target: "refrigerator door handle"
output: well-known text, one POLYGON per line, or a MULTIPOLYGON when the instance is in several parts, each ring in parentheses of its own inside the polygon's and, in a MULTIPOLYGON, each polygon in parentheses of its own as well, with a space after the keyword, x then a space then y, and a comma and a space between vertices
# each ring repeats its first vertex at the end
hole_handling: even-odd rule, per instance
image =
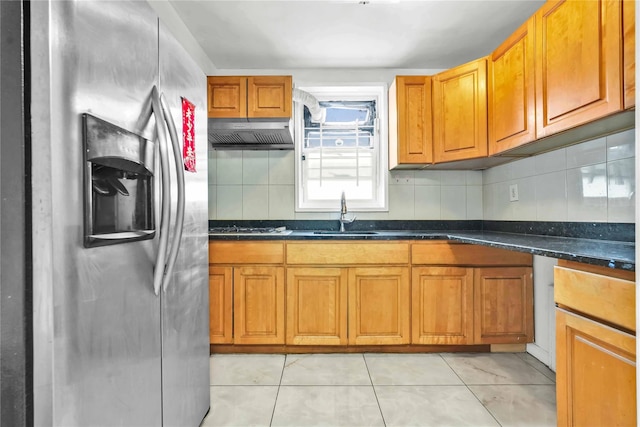
POLYGON ((159 95, 156 85, 152 90, 152 110, 155 115, 156 131, 159 141, 160 163, 161 175, 162 175, 160 192, 161 204, 161 219, 158 250, 156 256, 154 271, 153 285, 155 294, 158 295, 161 287, 164 275, 169 234, 170 218, 170 205, 171 201, 170 186, 169 165, 166 136, 164 127, 165 119, 162 109, 159 95))
POLYGON ((171 244, 171 248, 164 273, 163 287, 163 291, 166 291, 169 285, 174 266, 176 261, 181 241, 184 223, 185 203, 185 185, 184 168, 182 162, 182 155, 175 124, 165 98, 164 94, 161 94, 160 100, 173 149, 173 157, 176 169, 177 187, 177 209, 173 237, 171 244))

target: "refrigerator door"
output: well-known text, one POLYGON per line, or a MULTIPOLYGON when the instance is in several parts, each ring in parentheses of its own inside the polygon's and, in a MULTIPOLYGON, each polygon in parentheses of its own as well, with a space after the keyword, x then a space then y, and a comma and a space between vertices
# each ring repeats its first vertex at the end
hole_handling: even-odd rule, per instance
POLYGON ((157 239, 90 248, 83 248, 83 169, 81 113, 89 113, 155 141, 154 119, 142 130, 135 128, 154 84, 158 83, 158 20, 146 2, 99 1, 31 1, 31 64, 33 185, 34 401, 35 425, 74 426, 162 426, 161 321, 161 300, 154 295, 152 281, 157 239))
MULTIPOLYGON (((206 76, 165 27, 160 22, 160 78, 159 87, 168 105, 182 146, 182 96, 195 105, 195 127, 196 173, 185 171, 185 208, 184 225, 177 260, 165 291, 161 291, 162 308, 163 402, 163 426, 198 426, 209 410, 209 336, 208 332, 209 316, 208 291, 208 219, 207 146, 206 76)), ((172 169, 172 195, 178 191, 175 178, 176 174, 172 169)), ((175 218, 176 205, 174 196, 171 218, 175 218)))

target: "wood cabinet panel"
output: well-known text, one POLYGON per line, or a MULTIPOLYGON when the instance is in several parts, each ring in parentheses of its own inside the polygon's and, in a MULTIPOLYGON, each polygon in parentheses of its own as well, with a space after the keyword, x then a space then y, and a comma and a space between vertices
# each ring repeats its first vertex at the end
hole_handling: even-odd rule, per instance
POLYGON ((215 118, 229 118, 246 117, 247 105, 247 94, 246 77, 240 76, 207 76, 208 92, 208 117, 215 118))
POLYGON ((519 343, 533 342, 533 290, 532 267, 511 267, 493 268, 476 268, 474 274, 474 342, 486 344, 519 343))
POLYGON ((408 344, 410 340, 410 290, 409 271, 408 267, 389 267, 377 268, 349 268, 349 344, 362 345, 408 344))
POLYGON ((286 343, 294 345, 347 345, 347 294, 348 270, 344 268, 297 267, 287 269, 287 282, 286 286, 287 302, 286 343))
POLYGON ((473 268, 446 267, 413 267, 412 272, 412 344, 473 344, 473 268))
POLYGON ((621 2, 617 0, 605 0, 583 1, 567 0, 563 1, 550 1, 544 4, 536 14, 536 107, 537 111, 536 130, 538 138, 571 128, 621 110, 621 54, 622 50, 621 23, 621 2))
POLYGON ((482 157, 486 157, 488 152, 487 117, 487 61, 485 57, 481 59, 456 67, 433 76, 433 107, 434 159, 436 163, 482 157))
POLYGON ((290 118, 292 106, 292 76, 207 76, 208 92, 208 117, 213 118, 290 118))
POLYGON ((532 17, 519 28, 500 46, 493 53, 489 58, 488 118, 489 150, 489 155, 494 155, 535 140, 535 74, 534 70, 535 62, 535 17, 532 17))
POLYGON ((234 344, 285 344, 285 292, 284 267, 235 267, 234 272, 234 344))
POLYGON ((271 118, 278 117, 287 118, 291 117, 292 99, 292 76, 251 76, 247 78, 247 92, 248 96, 247 105, 247 118, 271 118))
POLYGON ((636 331, 635 294, 635 281, 609 277, 604 275, 557 266, 554 269, 554 298, 557 304, 567 307, 587 315, 632 331, 636 331))
POLYGON ((222 344, 233 343, 233 271, 231 267, 210 267, 209 272, 209 290, 210 312, 210 344, 222 344))
POLYGON ((446 265, 465 266, 532 265, 533 257, 531 254, 516 252, 504 249, 457 243, 453 243, 446 241, 431 241, 433 242, 416 243, 412 244, 411 251, 412 264, 446 265))
POLYGON ((389 146, 390 168, 402 165, 416 165, 433 163, 432 112, 432 92, 430 76, 397 76, 389 89, 389 123, 389 146))
POLYGON ((636 426, 636 351, 635 336, 614 329, 561 309, 556 309, 556 346, 557 368, 556 377, 558 426, 606 426, 636 426))
POLYGON ((622 5, 623 11, 623 56, 624 108, 628 109, 635 106, 635 61, 636 52, 635 29, 635 16, 636 0, 624 0, 622 5))
POLYGON ((333 265, 346 265, 369 264, 385 265, 392 264, 407 264, 409 260, 409 244, 405 242, 379 242, 357 243, 345 241, 330 241, 309 243, 293 242, 287 243, 286 264, 333 265))
POLYGON ((267 242, 246 241, 242 242, 227 242, 218 241, 214 242, 209 242, 209 264, 280 264, 284 262, 284 243, 275 241, 267 242))

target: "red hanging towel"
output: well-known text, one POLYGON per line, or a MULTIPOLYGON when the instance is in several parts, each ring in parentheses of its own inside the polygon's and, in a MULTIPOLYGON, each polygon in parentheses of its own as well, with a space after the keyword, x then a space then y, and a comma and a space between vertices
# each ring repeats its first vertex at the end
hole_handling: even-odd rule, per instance
POLYGON ((182 100, 182 111, 183 133, 183 151, 184 167, 186 171, 192 172, 196 172, 195 134, 194 123, 195 105, 183 97, 182 100))

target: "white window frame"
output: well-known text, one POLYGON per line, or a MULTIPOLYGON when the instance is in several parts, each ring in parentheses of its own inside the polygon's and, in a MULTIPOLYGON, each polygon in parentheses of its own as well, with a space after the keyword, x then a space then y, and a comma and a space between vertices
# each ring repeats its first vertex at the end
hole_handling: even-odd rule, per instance
MULTIPOLYGON (((375 173, 377 178, 377 183, 374 183, 375 193, 375 198, 371 200, 359 200, 351 198, 347 192, 346 197, 349 211, 380 212, 388 212, 388 110, 387 85, 383 83, 358 86, 354 85, 345 86, 325 85, 318 85, 299 87, 297 88, 315 96, 319 101, 354 100, 376 100, 378 143, 378 162, 375 173)), ((333 212, 340 210, 340 194, 336 194, 336 199, 324 200, 305 200, 304 192, 305 188, 302 161, 304 130, 303 103, 296 102, 294 106, 295 164, 295 212, 333 212)))

